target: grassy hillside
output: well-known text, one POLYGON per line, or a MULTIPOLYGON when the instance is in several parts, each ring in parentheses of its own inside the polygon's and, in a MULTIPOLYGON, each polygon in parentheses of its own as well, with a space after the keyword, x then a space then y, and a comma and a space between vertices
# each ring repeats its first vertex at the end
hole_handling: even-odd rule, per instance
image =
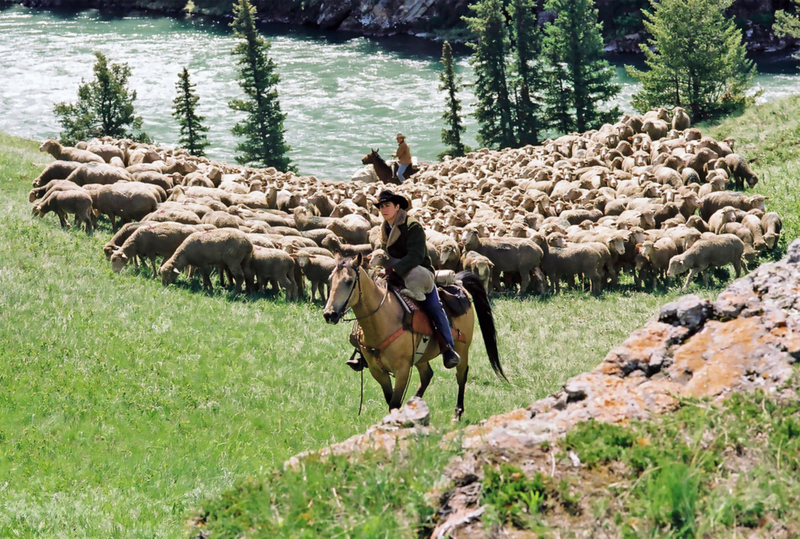
MULTIPOLYGON (((359 380, 345 365, 348 327, 323 325, 320 307, 275 299, 233 297, 223 292, 204 294, 197 284, 166 287, 130 269, 114 275, 100 250, 111 234, 106 225, 90 238, 78 230, 61 231, 54 215, 33 219, 26 199, 31 180, 49 159, 36 151, 36 143, 0 134, 0 505, 0 537, 184 537, 184 521, 202 506, 215 536, 320 536, 407 537, 431 514, 424 496, 438 478, 442 463, 453 453, 439 449, 435 437, 414 449, 412 456, 374 456, 359 462, 309 466, 302 475, 278 471, 283 460, 300 451, 317 448, 361 432, 386 413, 378 385, 366 377, 364 414, 357 418, 359 380)), ((597 365, 604 353, 680 292, 674 289, 647 294, 625 289, 596 298, 572 292, 543 301, 536 298, 495 300, 501 357, 510 385, 494 378, 480 341, 476 341, 467 389, 465 423, 525 405, 557 389, 567 378, 597 365)), ((744 125, 739 144, 763 159, 757 166, 766 180, 755 190, 771 194, 770 205, 785 215, 788 237, 799 235, 796 213, 800 171, 795 154, 782 154, 778 142, 799 140, 794 101, 768 107, 785 110, 785 125, 772 120, 778 134, 750 133, 757 121, 770 126, 768 110, 730 122, 727 133, 744 125)), ((443 432, 453 428, 449 421, 455 402, 455 380, 436 363, 436 377, 425 398, 433 412, 432 424, 443 432)), ((719 288, 693 290, 713 297, 719 288)))

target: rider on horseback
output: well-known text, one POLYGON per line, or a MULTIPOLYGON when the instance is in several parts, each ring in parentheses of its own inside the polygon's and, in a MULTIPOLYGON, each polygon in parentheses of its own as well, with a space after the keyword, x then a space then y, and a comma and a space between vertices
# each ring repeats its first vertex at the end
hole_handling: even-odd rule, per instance
MULTIPOLYGON (((424 228, 417 220, 405 214, 410 204, 405 197, 395 194, 390 190, 384 190, 379 194, 378 206, 384 219, 381 229, 381 247, 390 256, 383 273, 388 277, 393 277, 393 274, 402 279, 405 286, 402 293, 420 302, 420 306, 430 320, 439 336, 440 347, 442 351, 444 367, 448 369, 456 367, 461 359, 454 349, 454 342, 449 323, 436 289, 434 278, 434 269, 428 254, 424 228)), ((354 368, 358 363, 358 359, 347 363, 354 368)))
POLYGON ((404 175, 409 166, 412 164, 412 159, 410 149, 408 145, 405 141, 405 136, 401 133, 397 133, 396 138, 398 145, 398 149, 392 156, 398 159, 398 166, 396 174, 400 182, 406 181, 404 175))

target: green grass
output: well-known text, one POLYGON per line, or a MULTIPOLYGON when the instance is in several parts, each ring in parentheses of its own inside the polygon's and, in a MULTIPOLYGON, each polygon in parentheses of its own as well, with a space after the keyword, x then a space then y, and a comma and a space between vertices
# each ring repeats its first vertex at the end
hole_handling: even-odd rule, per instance
MULTIPOLYGON (((366 376, 364 414, 357 418, 359 378, 342 364, 349 355, 346 326, 323 325, 319 306, 273 299, 233 297, 226 293, 204 294, 196 283, 167 287, 130 269, 114 275, 100 248, 111 234, 105 223, 92 238, 77 230, 61 231, 55 216, 32 218, 26 196, 32 179, 49 159, 36 151, 36 143, 0 134, 0 505, 0 537, 183 537, 188 516, 201 513, 215 536, 306 536, 414 537, 431 516, 421 498, 440 477, 442 464, 453 452, 438 449, 438 436, 449 429, 457 391, 454 376, 435 363, 436 376, 426 396, 438 434, 406 454, 390 457, 374 455, 356 462, 309 463, 301 473, 280 471, 283 461, 297 452, 321 447, 364 431, 387 412, 378 384, 366 376)), ((546 300, 501 298, 494 300, 503 367, 512 383, 502 384, 492 372, 479 339, 473 347, 464 424, 523 406, 556 390, 570 377, 595 367, 607 352, 657 311, 660 305, 682 294, 675 287, 647 294, 625 289, 595 298, 573 291, 546 300)), ((772 195, 771 205, 784 215, 787 236, 795 238, 800 230, 796 216, 798 168, 772 150, 764 150, 762 182, 756 189, 772 195)), ((766 135, 754 152, 790 137, 766 135)), ((710 289, 693 286, 692 291, 713 298, 723 282, 710 289)))

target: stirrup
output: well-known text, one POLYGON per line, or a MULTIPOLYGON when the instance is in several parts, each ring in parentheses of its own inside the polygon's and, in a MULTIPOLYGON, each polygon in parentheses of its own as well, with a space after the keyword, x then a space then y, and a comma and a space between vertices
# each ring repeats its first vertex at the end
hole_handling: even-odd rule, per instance
POLYGON ((458 366, 460 363, 461 359, 458 353, 453 349, 448 346, 442 351, 443 363, 445 369, 451 369, 458 366))
POLYGON ((367 365, 366 361, 363 355, 360 350, 356 348, 350 358, 346 361, 346 365, 355 371, 358 372, 362 371, 367 365))

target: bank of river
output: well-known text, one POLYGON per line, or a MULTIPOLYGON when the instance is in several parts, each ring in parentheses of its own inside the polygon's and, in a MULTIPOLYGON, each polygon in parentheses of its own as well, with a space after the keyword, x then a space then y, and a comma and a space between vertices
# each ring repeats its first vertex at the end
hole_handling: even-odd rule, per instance
MULTIPOLYGON (((113 62, 127 62, 132 70, 130 84, 137 92, 136 108, 144 121, 144 130, 167 147, 177 141, 178 129, 171 115, 177 73, 187 65, 200 95, 199 111, 211 128, 209 157, 233 161, 237 139, 229 131, 236 120, 226 103, 240 94, 230 52, 235 42, 226 24, 199 18, 178 19, 132 14, 114 17, 94 11, 60 12, 10 7, 0 11, 0 130, 40 140, 57 135, 60 127, 52 112, 54 103, 75 100, 80 79, 92 79, 93 51, 102 51, 113 62)), ((261 31, 272 43, 271 53, 281 72, 280 97, 286 117, 286 136, 301 172, 324 178, 347 179, 358 166, 360 158, 371 148, 379 148, 386 158, 395 147, 394 133, 404 131, 415 154, 424 160, 432 160, 444 148, 440 141, 443 95, 438 91, 439 45, 414 38, 377 39, 268 26, 261 31)), ((760 74, 757 83, 765 89, 764 100, 800 91, 800 79, 791 67, 786 73, 760 74)), ((630 97, 637 89, 620 66, 617 73, 624 90, 616 101, 623 110, 630 110, 630 97)), ((472 75, 465 54, 458 57, 457 70, 469 81, 472 75)), ((468 144, 475 144, 476 124, 466 116, 468 144)), ((465 113, 470 113, 473 97, 468 88, 461 94, 465 113)))

